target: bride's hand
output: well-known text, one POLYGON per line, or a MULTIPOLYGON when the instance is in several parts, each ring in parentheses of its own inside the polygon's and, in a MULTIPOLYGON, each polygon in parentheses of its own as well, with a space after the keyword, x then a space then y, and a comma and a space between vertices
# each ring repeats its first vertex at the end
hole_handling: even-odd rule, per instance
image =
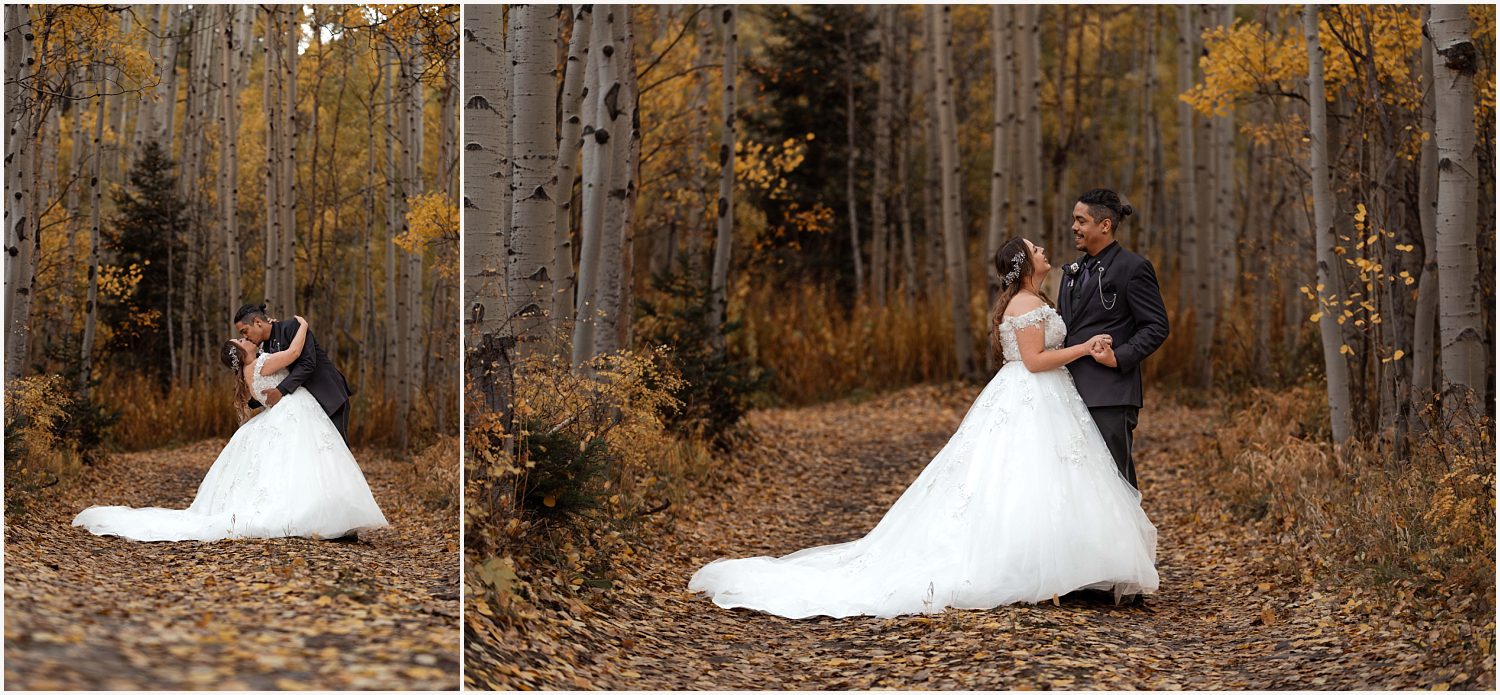
POLYGON ((1105 366, 1113 368, 1118 366, 1112 346, 1112 341, 1098 341, 1090 351, 1090 356, 1097 362, 1105 366))
POLYGON ((307 320, 303 317, 299 315, 295 315, 294 318, 299 324, 303 325, 307 325, 307 320))

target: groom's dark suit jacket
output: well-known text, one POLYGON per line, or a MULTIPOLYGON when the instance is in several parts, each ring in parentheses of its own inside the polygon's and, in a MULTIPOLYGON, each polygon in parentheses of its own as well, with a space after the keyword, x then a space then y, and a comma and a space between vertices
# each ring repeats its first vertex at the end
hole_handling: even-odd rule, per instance
MULTIPOLYGON (((301 354, 288 368, 289 374, 277 387, 285 397, 301 387, 311 392, 330 416, 350 398, 350 391, 344 376, 333 364, 320 345, 316 343, 310 327, 301 354)), ((274 321, 271 326, 271 336, 259 346, 266 352, 274 353, 290 347, 298 329, 297 321, 274 321)), ((262 404, 253 398, 248 405, 253 408, 259 408, 262 404)))
POLYGON ((1088 357, 1076 360, 1068 366, 1080 394, 1088 407, 1125 406, 1143 407, 1140 363, 1163 344, 1169 333, 1168 318, 1154 269, 1149 261, 1114 242, 1093 258, 1081 257, 1077 263, 1090 266, 1086 283, 1082 272, 1063 278, 1060 288, 1059 309, 1067 327, 1066 346, 1077 345, 1100 333, 1112 336, 1117 367, 1107 367, 1088 357))

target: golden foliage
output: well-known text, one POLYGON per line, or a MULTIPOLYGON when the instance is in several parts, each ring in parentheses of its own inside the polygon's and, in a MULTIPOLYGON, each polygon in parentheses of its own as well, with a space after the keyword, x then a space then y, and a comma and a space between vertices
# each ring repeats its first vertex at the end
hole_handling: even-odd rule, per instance
POLYGON ((661 413, 678 406, 672 394, 682 383, 654 353, 642 351, 598 356, 582 369, 574 370, 565 357, 540 354, 517 363, 514 396, 515 422, 536 425, 542 430, 506 432, 500 415, 485 413, 468 430, 469 451, 464 458, 467 585, 475 610, 510 621, 534 618, 533 600, 540 596, 573 596, 585 586, 608 586, 615 580, 610 569, 613 558, 632 553, 628 543, 633 524, 642 516, 669 505, 682 481, 703 475, 713 462, 706 445, 675 439, 667 430, 661 413), (601 437, 608 446, 607 467, 600 480, 585 483, 602 503, 583 525, 554 524, 523 509, 517 495, 536 463, 514 450, 532 434, 563 432, 582 446, 601 437))
MULTIPOLYGON (((459 217, 457 205, 444 193, 435 191, 420 194, 407 199, 408 210, 408 228, 394 239, 396 244, 409 253, 423 253, 427 248, 439 244, 456 246, 459 239, 459 217)), ((452 277, 458 269, 450 264, 437 264, 437 269, 447 277, 452 277)))
POLYGON ((44 374, 24 377, 10 381, 6 386, 4 400, 4 426, 7 443, 5 462, 5 496, 7 510, 24 506, 27 498, 39 486, 51 485, 66 477, 80 465, 81 457, 71 443, 62 441, 56 434, 56 428, 64 418, 72 397, 63 376, 44 374), (18 448, 12 451, 10 442, 13 438, 18 448))
POLYGON ((804 162, 809 144, 813 139, 813 133, 808 133, 804 139, 788 139, 778 145, 769 146, 759 142, 742 140, 736 143, 735 182, 738 187, 759 190, 771 200, 786 200, 789 183, 785 177, 804 162))
POLYGON ((1373 586, 1403 581, 1432 597, 1453 598, 1473 596, 1475 613, 1493 616, 1495 509, 1492 422, 1450 419, 1412 442, 1412 456, 1402 462, 1385 459, 1374 444, 1357 444, 1341 455, 1329 445, 1327 403, 1321 383, 1280 391, 1253 388, 1227 401, 1210 450, 1200 452, 1204 460, 1219 462, 1212 472, 1216 486, 1248 518, 1261 520, 1307 544, 1322 572, 1355 576, 1373 586))

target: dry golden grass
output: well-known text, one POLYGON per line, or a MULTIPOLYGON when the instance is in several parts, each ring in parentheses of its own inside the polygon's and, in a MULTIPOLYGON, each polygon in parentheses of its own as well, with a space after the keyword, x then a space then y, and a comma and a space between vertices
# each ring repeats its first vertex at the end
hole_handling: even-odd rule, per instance
MULTIPOLYGON (((108 431, 108 441, 115 448, 126 451, 137 451, 231 435, 238 428, 233 403, 233 384, 229 376, 216 374, 208 378, 184 384, 172 384, 165 387, 156 378, 133 374, 107 374, 95 390, 93 399, 119 413, 119 419, 108 431)), ((397 447, 394 398, 386 398, 376 384, 355 393, 350 402, 349 441, 351 447, 370 446, 389 450, 397 447)), ((408 421, 414 448, 430 445, 441 436, 433 404, 441 395, 425 393, 414 399, 408 421)), ((445 404, 445 428, 451 430, 457 418, 456 404, 445 404)))
MULTIPOLYGON (((910 301, 898 292, 884 308, 862 301, 847 309, 831 290, 818 285, 800 284, 791 288, 765 285, 743 290, 730 307, 738 307, 731 318, 744 322, 742 330, 733 336, 754 362, 772 371, 774 396, 789 404, 810 404, 858 394, 894 389, 917 383, 952 380, 958 376, 954 358, 951 312, 943 297, 910 301)), ((975 351, 982 356, 985 344, 977 333, 987 309, 976 295, 970 312, 975 331, 975 351)))
POLYGON ((1217 486, 1246 518, 1264 520, 1299 539, 1299 547, 1314 553, 1325 570, 1356 575, 1375 585, 1404 579, 1441 595, 1476 595, 1480 609, 1494 610, 1495 555, 1495 453, 1492 422, 1451 417, 1414 442, 1408 460, 1397 461, 1360 442, 1338 457, 1328 439, 1326 393, 1317 384, 1281 390, 1251 389, 1228 401, 1215 448, 1201 453, 1213 463, 1217 486))

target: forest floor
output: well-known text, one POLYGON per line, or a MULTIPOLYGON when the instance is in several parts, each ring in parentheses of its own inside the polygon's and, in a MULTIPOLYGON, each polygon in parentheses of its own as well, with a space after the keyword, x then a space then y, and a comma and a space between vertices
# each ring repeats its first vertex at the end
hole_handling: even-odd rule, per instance
POLYGON ((485 605, 466 613, 466 685, 500 689, 1261 689, 1494 689, 1493 623, 1458 630, 1476 636, 1469 644, 1430 638, 1448 627, 1422 620, 1410 595, 1395 586, 1382 591, 1315 580, 1310 569, 1292 570, 1270 559, 1285 555, 1271 535, 1236 520, 1206 485, 1198 452, 1210 436, 1215 411, 1149 402, 1137 431, 1136 456, 1146 511, 1160 531, 1158 559, 1162 590, 1139 606, 1120 606, 1083 599, 908 617, 790 620, 747 610, 724 610, 685 589, 694 570, 715 558, 784 553, 815 545, 854 539, 869 530, 955 429, 978 389, 922 386, 855 403, 839 402, 810 408, 753 412, 747 419, 755 443, 732 456, 726 483, 672 507, 673 517, 652 527, 619 569, 624 576, 613 590, 544 591, 538 616, 518 626, 493 619, 485 605))
POLYGON ((391 528, 361 533, 358 543, 294 538, 170 543, 141 543, 90 534, 69 524, 77 512, 94 503, 185 508, 225 441, 210 440, 178 448, 110 456, 78 479, 44 490, 17 519, 7 518, 5 533, 5 684, 7 689, 418 689, 456 689, 459 684, 459 572, 456 459, 449 457, 454 473, 445 480, 447 496, 414 494, 411 460, 395 460, 362 450, 355 453, 391 528))

